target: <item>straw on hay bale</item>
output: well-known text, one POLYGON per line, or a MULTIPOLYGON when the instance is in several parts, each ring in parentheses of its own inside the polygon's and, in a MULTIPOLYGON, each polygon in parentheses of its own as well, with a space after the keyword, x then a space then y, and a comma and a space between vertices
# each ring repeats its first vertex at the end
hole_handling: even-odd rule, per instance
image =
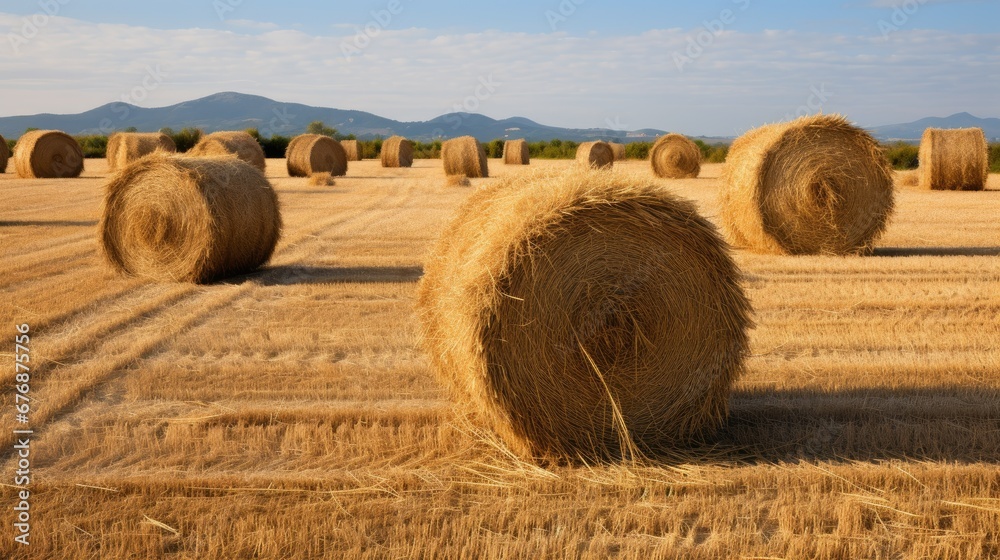
POLYGON ((600 141, 594 142, 586 142, 579 145, 576 157, 577 162, 581 163, 590 167, 603 168, 612 167, 614 160, 614 155, 613 151, 608 143, 600 141))
POLYGON ((748 132, 733 143, 722 172, 720 199, 720 221, 734 244, 759 252, 779 254, 855 254, 867 252, 884 231, 894 208, 893 178, 889 164, 877 142, 866 132, 836 114, 801 117, 791 122, 767 125, 748 132))
POLYGON ((919 184, 921 188, 935 190, 984 190, 989 175, 988 146, 982 128, 946 129, 929 128, 924 131, 919 149, 919 184))
POLYGON ((729 388, 740 372, 747 350, 750 306, 739 284, 740 274, 716 228, 698 214, 693 205, 640 178, 609 170, 577 169, 569 173, 536 172, 504 178, 471 194, 438 241, 418 290, 418 310, 423 326, 423 341, 439 377, 451 388, 460 409, 473 421, 492 427, 511 450, 526 457, 593 461, 623 458, 662 451, 720 423, 726 414, 729 388))
POLYGON ((291 177, 307 177, 316 173, 328 173, 334 176, 341 176, 346 175, 348 167, 347 153, 338 141, 328 136, 312 134, 305 134, 296 137, 289 144, 286 150, 286 162, 288 173, 291 177))
POLYGON ((307 182, 308 185, 313 186, 335 186, 335 180, 332 174, 328 172, 312 173, 307 182))
POLYGON ((903 171, 894 171, 894 180, 898 186, 914 187, 919 185, 919 174, 918 170, 907 170, 903 171))
POLYGON ((413 162, 413 150, 414 146, 411 141, 399 136, 393 136, 383 142, 381 149, 381 161, 382 167, 388 168, 407 167, 411 167, 413 162))
POLYGON ((266 158, 260 143, 249 134, 241 131, 224 131, 213 133, 203 137, 192 149, 188 151, 187 155, 198 157, 213 157, 233 155, 265 172, 266 167, 266 158))
POLYGON ((674 179, 689 178, 696 178, 700 174, 702 153, 698 146, 692 141, 683 135, 672 133, 659 138, 654 144, 650 151, 650 162, 654 173, 657 177, 674 179))
POLYGON ((463 175, 470 178, 484 178, 489 176, 487 158, 485 150, 476 138, 469 136, 465 136, 445 141, 442 145, 441 157, 446 175, 463 175))
POLYGON ((615 161, 624 161, 626 158, 626 148, 624 144, 618 143, 609 143, 609 145, 612 149, 614 156, 615 161))
POLYGON ((15 146, 14 161, 16 172, 20 178, 76 178, 83 172, 84 158, 81 147, 75 139, 61 131, 39 130, 23 134, 18 140, 15 146))
POLYGON ((464 175, 448 175, 446 178, 446 186, 451 187, 467 187, 471 186, 471 182, 469 178, 464 175))
POLYGON ((99 239, 108 262, 117 270, 132 275, 162 281, 206 282, 254 270, 269 260, 280 235, 281 219, 276 194, 260 170, 236 158, 189 157, 155 153, 120 170, 106 186, 103 214, 99 227, 99 239))
POLYGON ((8 145, 6 139, 0 134, 0 173, 6 173, 6 170, 10 153, 8 145))
POLYGON ((523 139, 517 139, 504 142, 503 157, 505 165, 530 165, 530 158, 529 147, 527 141, 523 139))
POLYGON ((106 151, 109 172, 114 172, 126 166, 132 162, 158 150, 171 153, 176 152, 176 145, 171 137, 161 132, 155 133, 116 133, 109 138, 106 151))
POLYGON ((342 140, 340 142, 345 151, 348 162, 353 161, 362 161, 360 146, 357 140, 342 140))

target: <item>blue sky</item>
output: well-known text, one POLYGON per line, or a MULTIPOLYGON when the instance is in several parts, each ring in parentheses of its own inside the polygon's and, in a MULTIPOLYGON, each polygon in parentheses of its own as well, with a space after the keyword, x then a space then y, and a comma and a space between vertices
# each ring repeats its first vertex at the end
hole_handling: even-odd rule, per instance
POLYGON ((286 101, 369 111, 400 120, 427 119, 459 108, 496 117, 523 116, 557 126, 631 128, 652 127, 692 134, 735 135, 757 125, 808 112, 840 112, 867 126, 967 111, 983 117, 1000 117, 1000 32, 1000 2, 949 0, 853 0, 801 3, 760 0, 716 0, 704 2, 657 2, 590 0, 503 1, 472 5, 459 1, 397 0, 346 2, 219 0, 124 1, 33 0, 0 2, 0 76, 0 115, 79 112, 113 101, 126 100, 142 106, 168 105, 221 91, 242 91, 286 101))

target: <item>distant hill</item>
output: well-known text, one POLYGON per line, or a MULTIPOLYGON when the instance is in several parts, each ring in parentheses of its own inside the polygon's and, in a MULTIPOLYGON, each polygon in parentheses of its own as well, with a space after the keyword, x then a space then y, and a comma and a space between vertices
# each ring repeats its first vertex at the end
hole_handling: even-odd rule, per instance
POLYGON ((362 140, 399 134, 420 141, 471 135, 482 141, 506 137, 527 139, 531 141, 558 139, 580 141, 603 139, 619 141, 652 140, 666 132, 658 130, 618 131, 607 129, 570 129, 546 126, 521 117, 496 120, 479 114, 459 113, 446 114, 426 122, 401 122, 360 111, 315 107, 294 103, 283 103, 259 96, 225 92, 163 108, 143 108, 123 103, 112 103, 75 115, 44 114, 0 118, 0 134, 8 138, 18 138, 28 127, 62 130, 73 135, 106 133, 133 127, 141 131, 155 131, 167 126, 177 131, 186 127, 195 127, 207 132, 256 128, 265 136, 276 134, 291 136, 304 132, 309 123, 319 120, 345 134, 354 134, 362 140))
POLYGON ((888 125, 867 129, 880 140, 895 140, 918 141, 927 127, 939 128, 962 128, 975 127, 982 128, 988 140, 993 141, 1000 141, 1000 118, 980 118, 964 112, 945 117, 928 117, 911 123, 888 125))

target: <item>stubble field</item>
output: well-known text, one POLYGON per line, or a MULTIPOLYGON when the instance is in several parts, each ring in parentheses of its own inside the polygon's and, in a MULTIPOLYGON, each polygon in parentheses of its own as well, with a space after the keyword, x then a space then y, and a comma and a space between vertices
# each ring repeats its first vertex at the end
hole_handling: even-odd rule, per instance
MULTIPOLYGON (((622 558, 988 558, 1000 555, 1000 177, 992 175, 986 192, 930 192, 899 186, 896 214, 874 257, 775 257, 736 252, 755 311, 751 360, 731 399, 731 415, 723 430, 691 449, 641 465, 540 468, 508 456, 475 428, 454 421, 447 393, 432 376, 412 309, 423 260, 452 213, 472 190, 446 187, 439 160, 417 160, 413 169, 382 169, 376 161, 355 162, 336 186, 318 188, 288 177, 282 160, 268 160, 268 176, 280 197, 286 229, 270 266, 257 273, 207 286, 151 283, 117 276, 101 262, 95 235, 105 177, 105 162, 89 160, 83 178, 27 181, 0 174, 0 322, 3 326, 0 456, 3 535, 0 558, 539 558, 543 557, 622 558), (13 543, 14 401, 14 324, 31 325, 31 546, 13 543)), ((700 179, 658 182, 696 203, 714 220, 720 165, 706 165, 700 179)), ((495 176, 526 171, 492 161, 495 176)), ((648 175, 645 161, 618 164, 648 175)), ((572 165, 537 160, 531 167, 572 165)))

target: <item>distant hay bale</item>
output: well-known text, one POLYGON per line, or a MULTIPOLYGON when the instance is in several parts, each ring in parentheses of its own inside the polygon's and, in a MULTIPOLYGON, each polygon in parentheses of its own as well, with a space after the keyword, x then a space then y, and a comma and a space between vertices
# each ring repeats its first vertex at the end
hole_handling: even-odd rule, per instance
POLYGON ((615 161, 624 161, 626 158, 626 145, 619 143, 609 143, 609 145, 612 149, 614 156, 615 161))
POLYGON ((9 148, 6 139, 0 134, 0 173, 6 173, 6 170, 10 154, 9 148))
POLYGON ((522 139, 517 139, 504 142, 503 157, 505 165, 530 165, 530 158, 529 147, 527 141, 522 139))
POLYGON ((296 137, 289 144, 286 151, 286 162, 288 173, 291 177, 305 177, 318 173, 328 173, 334 176, 342 176, 347 174, 348 164, 346 151, 338 141, 328 136, 312 134, 305 134, 296 137))
POLYGON ((236 158, 189 157, 155 153, 120 170, 106 186, 103 214, 99 227, 99 239, 108 262, 119 272, 155 280, 202 283, 252 271, 268 261, 280 236, 281 220, 276 194, 260 170, 236 158))
POLYGON ((779 254, 856 254, 868 251, 885 229, 894 207, 893 179, 890 167, 880 146, 869 134, 838 115, 805 116, 790 122, 767 125, 748 132, 733 143, 721 175, 720 221, 734 244, 759 252, 779 254))
POLYGON ((919 186, 924 189, 937 190, 968 190, 973 191, 984 190, 989 175, 988 145, 982 128, 946 129, 927 128, 924 132, 919 149, 919 186))
POLYGON ((192 149, 188 151, 187 155, 197 157, 215 157, 233 155, 265 172, 266 167, 266 158, 260 143, 249 134, 241 131, 224 131, 213 133, 203 137, 192 149))
POLYGON ((423 325, 423 342, 438 376, 450 387, 461 412, 495 430, 510 449, 525 456, 591 461, 612 460, 665 450, 721 423, 726 414, 729 389, 740 372, 747 352, 750 305, 739 284, 740 274, 716 228, 698 214, 694 205, 649 182, 614 171, 578 168, 570 173, 535 172, 504 178, 471 194, 440 237, 419 287, 417 309, 423 325))
POLYGON ((344 149, 347 157, 347 162, 356 161, 362 161, 360 146, 357 140, 342 140, 340 143, 344 149))
POLYGON ((607 168, 612 166, 614 161, 614 155, 613 151, 608 143, 600 141, 594 142, 586 142, 579 145, 576 157, 576 161, 592 168, 607 168))
POLYGON ((451 187, 467 187, 471 186, 471 182, 469 178, 464 175, 448 175, 446 178, 446 186, 451 187))
POLYGON ((108 140, 106 155, 108 162, 108 171, 113 172, 125 167, 132 162, 158 150, 170 153, 176 152, 176 145, 171 137, 163 133, 115 133, 108 140))
POLYGON ((657 177, 674 179, 689 178, 696 178, 700 173, 702 156, 702 152, 696 144, 685 136, 671 133, 659 138, 654 144, 650 151, 650 162, 654 173, 657 177))
POLYGON ((382 167, 388 168, 411 167, 413 162, 413 144, 411 141, 399 136, 393 136, 383 142, 381 149, 381 159, 382 167))
POLYGON ((335 180, 332 174, 328 172, 312 173, 306 183, 311 186, 335 186, 335 180))
POLYGON ((465 136, 445 141, 442 145, 441 157, 446 175, 463 175, 470 178, 483 178, 489 176, 487 158, 484 147, 474 137, 465 136))
POLYGON ((16 172, 20 178, 76 178, 83 172, 84 158, 81 147, 75 139, 61 131, 39 130, 23 134, 18 140, 15 146, 14 161, 16 172))

